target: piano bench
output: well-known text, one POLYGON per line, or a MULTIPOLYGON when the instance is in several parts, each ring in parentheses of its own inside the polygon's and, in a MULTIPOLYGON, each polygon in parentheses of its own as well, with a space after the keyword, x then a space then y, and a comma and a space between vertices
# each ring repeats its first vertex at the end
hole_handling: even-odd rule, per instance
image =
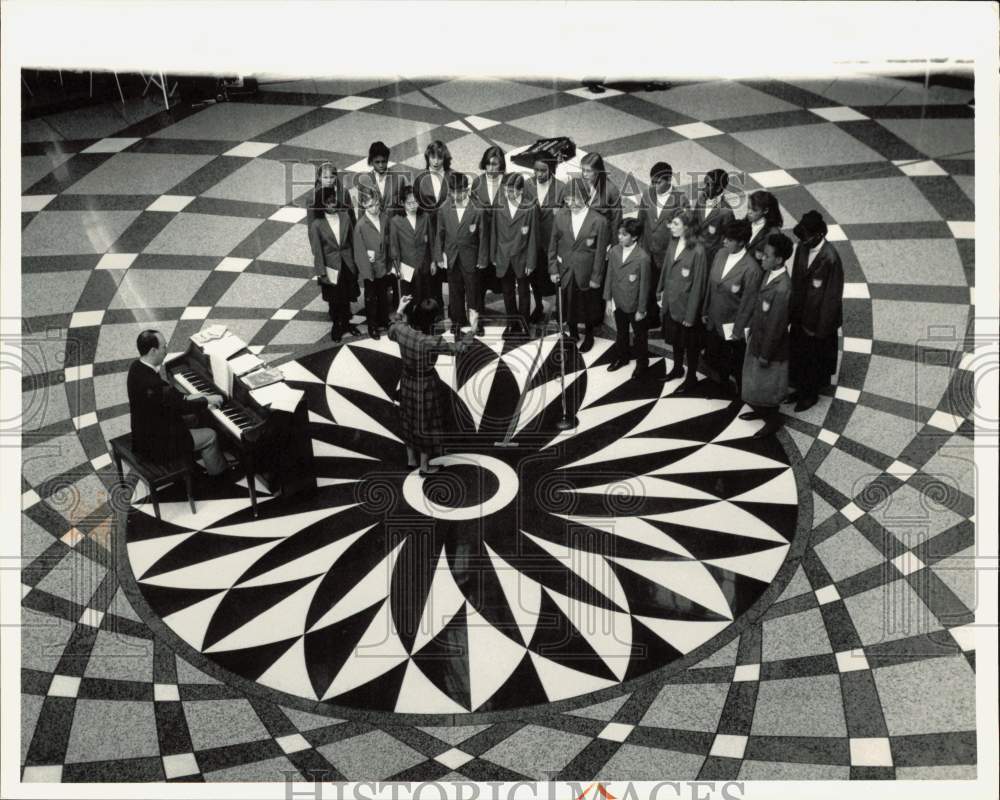
POLYGON ((120 481, 124 482, 123 461, 129 464, 132 470, 148 485, 156 519, 161 519, 159 505, 158 490, 183 479, 192 515, 197 512, 193 495, 193 456, 177 459, 167 464, 156 463, 135 454, 132 448, 132 434, 124 434, 111 440, 110 445, 120 481))

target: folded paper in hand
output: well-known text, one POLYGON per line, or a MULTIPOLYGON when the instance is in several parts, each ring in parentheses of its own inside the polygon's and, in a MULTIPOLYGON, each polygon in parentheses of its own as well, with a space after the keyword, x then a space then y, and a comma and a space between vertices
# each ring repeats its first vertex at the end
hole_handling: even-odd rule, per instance
POLYGON ((723 328, 724 336, 726 340, 730 340, 733 338, 734 328, 735 323, 724 323, 723 328))
POLYGON ((327 267, 326 270, 326 275, 327 279, 331 284, 335 285, 338 283, 339 275, 339 271, 333 268, 327 267))
POLYGON ((411 282, 413 279, 415 271, 413 267, 409 265, 404 262, 400 262, 400 272, 402 279, 411 282))

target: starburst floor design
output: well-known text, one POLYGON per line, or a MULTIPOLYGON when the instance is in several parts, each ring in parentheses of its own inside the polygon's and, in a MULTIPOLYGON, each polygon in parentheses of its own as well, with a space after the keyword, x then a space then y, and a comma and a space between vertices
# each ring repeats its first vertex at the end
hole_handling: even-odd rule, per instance
POLYGON ((592 694, 672 664, 724 632, 753 607, 784 565, 797 527, 796 478, 779 441, 748 439, 760 424, 740 421, 721 398, 668 396, 677 383, 662 384, 663 359, 656 359, 649 380, 630 380, 629 369, 608 372, 612 342, 600 338, 591 352, 567 357, 567 402, 578 417, 577 428, 560 433, 559 349, 556 336, 508 342, 489 327, 464 354, 440 358, 436 368, 451 392, 454 433, 446 440, 443 471, 426 479, 407 467, 393 398, 400 371, 398 347, 387 339, 363 340, 311 354, 283 366, 287 379, 306 392, 319 487, 315 495, 294 504, 267 498, 256 521, 239 489, 202 503, 193 515, 179 496, 156 521, 144 500, 129 514, 127 560, 150 611, 188 646, 230 673, 297 698, 362 709, 423 714, 455 714, 516 708, 592 694))

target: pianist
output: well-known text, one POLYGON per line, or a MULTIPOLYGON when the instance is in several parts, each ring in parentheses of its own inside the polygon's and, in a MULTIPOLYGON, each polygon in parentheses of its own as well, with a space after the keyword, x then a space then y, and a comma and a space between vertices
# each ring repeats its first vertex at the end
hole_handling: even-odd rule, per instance
POLYGON ((127 378, 127 389, 130 407, 132 438, 132 449, 138 455, 161 464, 177 458, 193 451, 200 456, 209 475, 218 475, 227 471, 227 462, 218 443, 216 432, 211 428, 204 427, 188 428, 183 416, 204 407, 219 408, 224 398, 215 394, 183 394, 168 382, 161 368, 167 353, 164 336, 157 330, 144 330, 137 338, 138 359, 131 365, 127 378))

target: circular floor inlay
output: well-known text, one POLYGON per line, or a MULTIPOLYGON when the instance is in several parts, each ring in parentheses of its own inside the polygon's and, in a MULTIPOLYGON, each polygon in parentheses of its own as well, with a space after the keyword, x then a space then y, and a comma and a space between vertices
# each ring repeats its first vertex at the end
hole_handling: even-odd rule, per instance
POLYGON ((725 632, 757 603, 785 563, 797 528, 796 477, 778 440, 749 438, 761 423, 742 421, 707 389, 699 396, 669 397, 677 383, 663 384, 664 362, 654 359, 648 380, 630 381, 630 368, 609 372, 613 343, 600 338, 589 354, 570 353, 566 363, 567 402, 579 423, 560 434, 559 351, 555 337, 510 343, 490 328, 464 356, 440 358, 436 368, 448 388, 453 432, 446 440, 442 472, 425 478, 407 466, 394 398, 400 371, 397 346, 386 339, 361 340, 306 356, 286 366, 286 377, 306 393, 319 486, 315 494, 285 504, 264 494, 259 519, 252 519, 244 489, 236 486, 200 500, 193 516, 179 494, 161 503, 162 522, 155 521, 149 504, 137 503, 127 522, 127 554, 131 575, 150 612, 201 657, 247 681, 299 698, 367 710, 443 714, 510 709, 589 695, 669 665, 725 632))

